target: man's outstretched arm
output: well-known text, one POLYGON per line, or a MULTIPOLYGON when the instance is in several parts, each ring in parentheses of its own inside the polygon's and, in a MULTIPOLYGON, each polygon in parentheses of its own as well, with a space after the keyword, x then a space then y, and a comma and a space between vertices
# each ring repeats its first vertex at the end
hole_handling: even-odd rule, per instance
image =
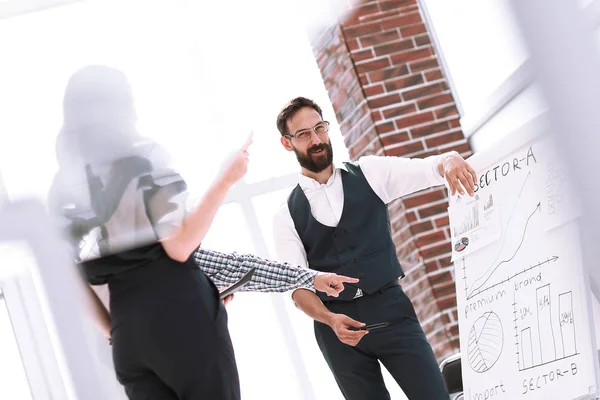
POLYGON ((452 196, 456 192, 463 194, 467 193, 472 196, 474 192, 474 186, 476 174, 470 165, 455 150, 446 153, 421 159, 390 156, 364 156, 359 159, 358 163, 371 187, 384 203, 389 203, 398 198, 430 187, 447 184, 452 196))
POLYGON ((226 253, 200 248, 193 255, 196 263, 213 281, 217 287, 221 288, 229 286, 237 281, 251 269, 256 269, 250 282, 242 287, 242 291, 266 292, 285 292, 300 288, 315 289, 326 293, 331 296, 337 297, 344 288, 343 283, 355 283, 359 280, 330 273, 321 273, 297 266, 265 259, 249 254, 226 253))

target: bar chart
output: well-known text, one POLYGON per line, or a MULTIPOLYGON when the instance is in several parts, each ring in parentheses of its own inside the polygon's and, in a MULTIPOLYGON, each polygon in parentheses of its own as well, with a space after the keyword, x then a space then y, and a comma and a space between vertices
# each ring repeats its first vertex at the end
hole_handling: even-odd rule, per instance
POLYGON ((469 206, 468 210, 465 214, 463 221, 457 226, 453 230, 453 236, 458 237, 474 229, 479 227, 480 223, 479 212, 479 207, 477 201, 475 203, 469 206))
POLYGON ((552 292, 550 283, 536 288, 535 305, 529 304, 521 304, 516 300, 514 304, 515 324, 515 333, 519 370, 522 371, 548 364, 577 355, 577 347, 572 292, 568 291, 557 295, 552 292))

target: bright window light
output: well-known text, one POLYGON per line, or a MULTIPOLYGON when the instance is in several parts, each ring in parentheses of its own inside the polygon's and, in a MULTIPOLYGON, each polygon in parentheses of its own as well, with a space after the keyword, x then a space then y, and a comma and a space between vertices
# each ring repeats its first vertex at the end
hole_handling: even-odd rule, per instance
POLYGON ((519 30, 507 2, 500 0, 477 1, 467 0, 446 1, 442 0, 424 0, 425 4, 453 82, 465 115, 475 114, 474 118, 479 118, 480 104, 498 88, 526 59, 528 55, 519 30))

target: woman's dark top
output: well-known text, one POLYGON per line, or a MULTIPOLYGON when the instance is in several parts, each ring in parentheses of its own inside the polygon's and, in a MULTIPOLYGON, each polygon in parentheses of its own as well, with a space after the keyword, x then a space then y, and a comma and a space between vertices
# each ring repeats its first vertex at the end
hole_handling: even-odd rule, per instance
POLYGON ((80 168, 61 169, 54 179, 48 202, 50 210, 68 236, 75 258, 90 284, 105 284, 113 276, 156 261, 166 256, 162 246, 158 241, 170 234, 183 219, 185 215, 187 195, 187 187, 180 175, 166 167, 164 153, 160 147, 151 143, 143 143, 133 148, 130 154, 103 165, 80 164, 80 168))

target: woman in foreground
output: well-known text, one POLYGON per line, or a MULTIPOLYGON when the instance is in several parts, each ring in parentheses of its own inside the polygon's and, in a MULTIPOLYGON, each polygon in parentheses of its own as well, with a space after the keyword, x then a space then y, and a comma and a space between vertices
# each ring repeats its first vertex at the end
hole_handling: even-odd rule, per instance
POLYGON ((218 253, 199 248, 228 190, 247 172, 249 140, 231 159, 198 205, 190 213, 185 210, 187 188, 183 179, 167 165, 166 158, 159 146, 144 139, 137 132, 133 98, 127 78, 119 70, 94 65, 78 71, 69 79, 64 98, 64 119, 56 149, 60 168, 54 180, 48 202, 51 212, 59 218, 73 245, 74 255, 90 285, 108 284, 110 296, 110 315, 90 287, 90 307, 100 328, 112 342, 114 367, 119 381, 131 400, 154 399, 240 399, 240 389, 234 353, 227 326, 227 315, 215 285, 227 286, 253 267, 257 270, 245 290, 262 291, 286 291, 301 287, 320 290, 334 296, 343 290, 343 282, 353 283, 358 280, 330 274, 316 274, 310 270, 248 256, 218 253))

